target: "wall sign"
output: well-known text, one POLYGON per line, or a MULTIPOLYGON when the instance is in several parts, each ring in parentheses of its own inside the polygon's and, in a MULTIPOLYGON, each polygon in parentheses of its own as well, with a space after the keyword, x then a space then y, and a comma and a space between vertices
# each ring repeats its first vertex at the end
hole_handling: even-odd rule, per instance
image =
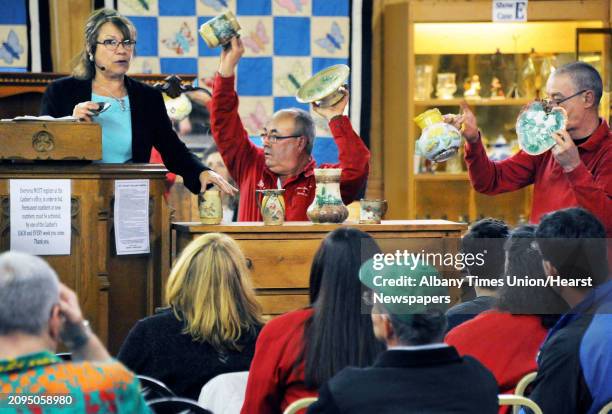
POLYGON ((501 1, 497 0, 493 0, 492 15, 492 22, 527 22, 527 10, 528 0, 507 0, 501 1))

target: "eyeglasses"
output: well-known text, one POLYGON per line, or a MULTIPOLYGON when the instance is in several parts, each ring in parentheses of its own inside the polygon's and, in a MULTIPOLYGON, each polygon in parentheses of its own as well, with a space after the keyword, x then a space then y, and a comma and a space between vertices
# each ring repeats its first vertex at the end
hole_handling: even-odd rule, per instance
POLYGON ((303 135, 297 135, 279 136, 271 134, 270 132, 265 131, 260 133, 260 135, 262 139, 267 138, 269 142, 269 143, 273 144, 281 140, 283 140, 293 138, 299 138, 303 135))
POLYGON ((119 41, 115 39, 106 39, 101 42, 96 42, 96 44, 100 44, 105 46, 104 47, 108 50, 114 51, 118 49, 119 45, 123 45, 124 49, 128 51, 131 51, 136 43, 136 42, 137 41, 128 39, 121 41, 119 41))
POLYGON ((552 98, 548 100, 551 103, 556 106, 558 106, 562 103, 575 97, 580 95, 585 92, 589 90, 588 89, 584 89, 568 97, 563 98, 559 99, 552 98))

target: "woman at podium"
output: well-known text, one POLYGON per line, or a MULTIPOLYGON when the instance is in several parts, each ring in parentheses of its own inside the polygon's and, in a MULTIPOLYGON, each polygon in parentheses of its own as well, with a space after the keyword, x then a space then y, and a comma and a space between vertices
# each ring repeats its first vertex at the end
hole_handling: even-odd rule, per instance
POLYGON ((149 86, 127 76, 136 43, 136 30, 131 22, 113 9, 100 9, 90 16, 85 27, 85 44, 72 76, 56 80, 49 85, 42 99, 41 114, 57 117, 71 115, 85 122, 98 122, 102 128, 102 163, 149 163, 152 146, 156 148, 162 156, 165 165, 170 171, 182 176, 186 187, 195 194, 210 184, 216 184, 221 191, 233 195, 238 191, 218 174, 204 166, 202 162, 188 150, 173 130, 160 92, 149 86))

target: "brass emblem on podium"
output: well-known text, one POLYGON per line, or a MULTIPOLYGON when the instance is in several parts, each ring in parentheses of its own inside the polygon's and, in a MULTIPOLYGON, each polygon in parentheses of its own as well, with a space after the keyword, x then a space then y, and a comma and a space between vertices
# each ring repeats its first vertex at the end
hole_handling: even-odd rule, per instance
POLYGON ((47 131, 42 130, 38 132, 33 135, 32 140, 32 145, 35 151, 40 152, 51 152, 54 148, 54 138, 52 134, 47 131))

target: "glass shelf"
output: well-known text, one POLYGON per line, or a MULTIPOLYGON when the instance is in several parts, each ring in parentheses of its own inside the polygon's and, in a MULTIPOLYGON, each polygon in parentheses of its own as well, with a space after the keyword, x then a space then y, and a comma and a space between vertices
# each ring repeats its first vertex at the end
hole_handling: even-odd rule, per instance
POLYGON ((426 107, 433 106, 437 107, 444 106, 459 106, 464 100, 471 106, 522 106, 530 103, 534 99, 526 98, 512 98, 494 99, 488 98, 474 99, 455 98, 451 99, 432 99, 422 100, 414 99, 414 105, 418 107, 426 107))

